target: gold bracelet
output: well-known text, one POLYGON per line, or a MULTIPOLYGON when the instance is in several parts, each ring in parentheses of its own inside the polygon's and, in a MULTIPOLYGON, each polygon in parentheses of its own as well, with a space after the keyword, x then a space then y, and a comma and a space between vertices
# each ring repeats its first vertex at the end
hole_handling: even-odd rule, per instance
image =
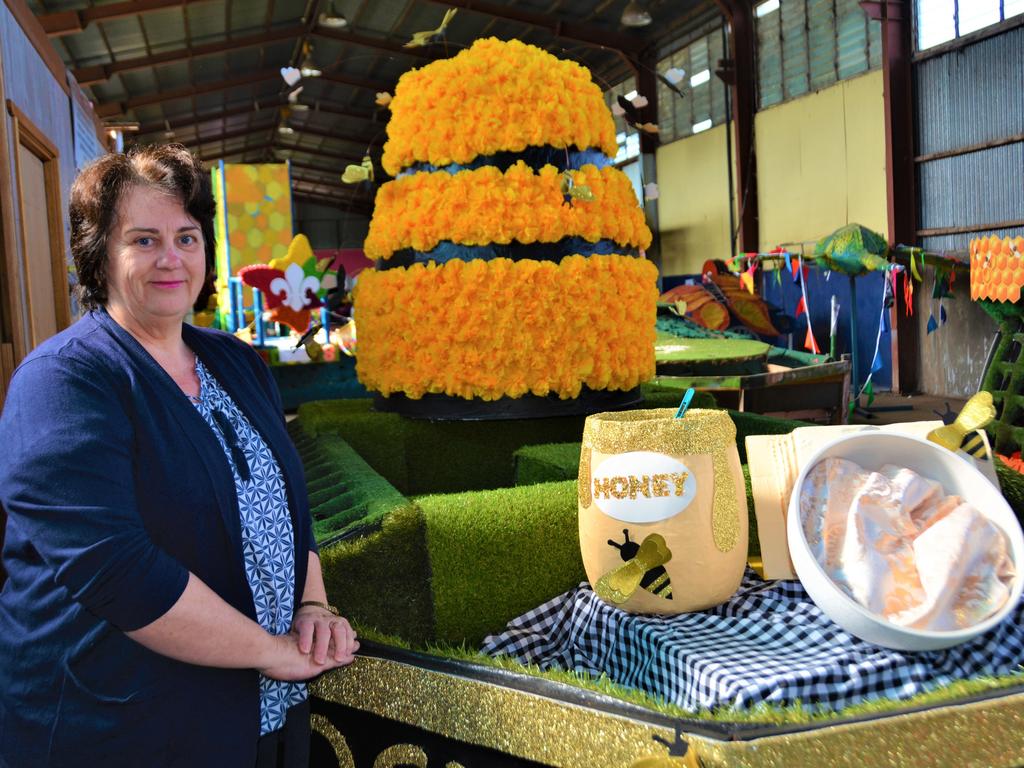
POLYGON ((325 610, 336 616, 339 616, 339 611, 336 607, 320 601, 303 601, 298 604, 296 611, 305 607, 317 607, 325 610))

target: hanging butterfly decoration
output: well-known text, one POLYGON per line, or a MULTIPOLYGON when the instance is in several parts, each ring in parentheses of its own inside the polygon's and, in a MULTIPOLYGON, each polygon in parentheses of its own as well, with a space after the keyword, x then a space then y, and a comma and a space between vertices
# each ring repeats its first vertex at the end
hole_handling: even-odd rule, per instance
POLYGON ((446 30, 457 11, 457 8, 450 8, 445 14, 440 25, 436 29, 425 31, 415 32, 409 42, 405 43, 403 47, 410 48, 427 46, 443 39, 446 30))
POLYGON ((311 312, 321 306, 328 291, 336 286, 337 278, 334 272, 323 272, 324 264, 319 264, 305 235, 299 234, 294 237, 285 257, 273 260, 267 265, 258 264, 241 268, 238 273, 243 283, 262 292, 269 317, 272 321, 287 325, 301 335, 309 328, 311 312))
POLYGON ((684 94, 678 85, 682 81, 685 76, 685 70, 680 68, 672 67, 663 74, 659 72, 656 74, 658 79, 667 87, 679 96, 684 98, 684 94))
POLYGON ((357 184, 366 181, 373 183, 374 179, 374 172, 372 160, 369 155, 365 155, 360 164, 353 164, 347 165, 341 177, 342 181, 347 184, 357 184))
POLYGON ((561 174, 560 188, 563 199, 563 205, 567 205, 572 209, 574 200, 579 200, 585 202, 591 202, 595 200, 595 196, 589 186, 576 183, 571 172, 567 170, 561 174))

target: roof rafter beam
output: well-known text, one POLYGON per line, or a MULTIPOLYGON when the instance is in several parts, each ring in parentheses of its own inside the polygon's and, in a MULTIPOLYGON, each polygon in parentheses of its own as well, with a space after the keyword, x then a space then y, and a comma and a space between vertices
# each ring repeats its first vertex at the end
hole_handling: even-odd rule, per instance
POLYGON ((96 105, 95 111, 98 116, 104 118, 127 113, 131 109, 141 106, 145 106, 206 93, 231 89, 266 81, 281 78, 280 72, 270 70, 265 70, 254 74, 193 86, 188 86, 148 95, 130 98, 124 101, 102 102, 96 105))
MULTIPOLYGON (((168 128, 173 129, 189 126, 198 126, 206 123, 246 114, 255 114, 268 109, 279 109, 289 104, 285 96, 264 100, 254 100, 244 104, 218 112, 196 115, 186 115, 165 121, 156 121, 142 124, 136 135, 145 135, 165 132, 168 128)), ((368 111, 339 109, 321 102, 306 105, 311 113, 339 115, 351 119, 379 125, 374 119, 374 112, 368 111)), ((293 115, 297 116, 299 112, 293 111, 293 115)))
POLYGON ((438 58, 427 51, 419 48, 408 48, 387 40, 370 37, 352 32, 339 31, 320 26, 313 28, 312 36, 347 43, 365 48, 399 54, 408 57, 421 59, 430 61, 438 58))
POLYGON ((297 153, 302 153, 332 159, 340 160, 346 163, 359 163, 363 156, 356 154, 348 154, 332 152, 318 148, 312 148, 285 144, 278 141, 269 145, 273 148, 282 151, 297 153))
POLYGON ((360 201, 356 201, 349 203, 343 203, 331 198, 311 192, 300 190, 293 190, 292 197, 298 200, 306 200, 317 204, 331 206, 340 209, 345 213, 354 213, 369 217, 372 212, 372 206, 368 203, 363 203, 360 201))
POLYGON ((43 14, 37 17, 47 35, 51 37, 58 37, 82 32, 90 23, 129 17, 167 8, 178 8, 184 5, 204 2, 208 0, 129 0, 121 2, 75 10, 43 14))
POLYGON ((118 61, 107 64, 76 68, 72 72, 80 86, 88 86, 108 80, 117 73, 137 70, 159 65, 185 61, 196 57, 226 52, 294 38, 300 35, 304 29, 301 24, 263 33, 174 50, 163 53, 118 61))
POLYGON ((339 74, 324 74, 318 79, 324 82, 336 83, 364 89, 374 92, 390 91, 394 88, 394 84, 376 80, 372 80, 339 74))
POLYGON ((643 50, 647 45, 643 38, 634 34, 609 31, 595 26, 563 20, 546 13, 517 9, 514 4, 502 4, 485 0, 428 0, 429 2, 467 10, 496 18, 512 21, 547 30, 556 37, 601 48, 606 48, 636 54, 643 50))

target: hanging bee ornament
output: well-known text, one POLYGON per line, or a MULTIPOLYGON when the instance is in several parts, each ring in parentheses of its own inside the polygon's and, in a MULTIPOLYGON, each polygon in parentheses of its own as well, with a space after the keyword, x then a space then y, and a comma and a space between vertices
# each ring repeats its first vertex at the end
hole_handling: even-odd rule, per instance
POLYGON ((628 529, 622 529, 625 539, 622 544, 609 538, 608 545, 619 549, 621 558, 626 562, 599 578, 595 590, 598 596, 615 604, 624 603, 641 587, 656 596, 672 600, 672 586, 664 565, 671 560, 672 554, 662 536, 656 533, 651 533, 640 543, 630 540, 628 529))
POLYGON ((988 459, 988 447, 980 431, 996 417, 996 410, 991 393, 983 391, 972 396, 952 423, 928 432, 927 439, 954 452, 961 450, 976 458, 988 459))
POLYGON ((347 166, 341 177, 342 181, 347 184, 356 184, 365 181, 374 182, 374 173, 372 161, 369 155, 366 154, 359 165, 352 164, 347 166))
POLYGON ((571 209, 573 206, 573 200, 579 200, 585 202, 593 202, 595 197, 589 186, 578 184, 575 181, 571 172, 567 170, 562 173, 561 178, 560 187, 563 198, 563 205, 568 205, 571 209))

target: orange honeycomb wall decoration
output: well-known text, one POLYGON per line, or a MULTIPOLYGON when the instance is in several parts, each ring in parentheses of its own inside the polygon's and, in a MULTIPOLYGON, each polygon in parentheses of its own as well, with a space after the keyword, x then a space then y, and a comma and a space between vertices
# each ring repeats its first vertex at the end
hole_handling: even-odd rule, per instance
POLYGON ((986 299, 999 302, 1019 302, 1024 284, 1024 237, 1006 238, 991 235, 970 240, 970 279, 972 300, 986 299))

